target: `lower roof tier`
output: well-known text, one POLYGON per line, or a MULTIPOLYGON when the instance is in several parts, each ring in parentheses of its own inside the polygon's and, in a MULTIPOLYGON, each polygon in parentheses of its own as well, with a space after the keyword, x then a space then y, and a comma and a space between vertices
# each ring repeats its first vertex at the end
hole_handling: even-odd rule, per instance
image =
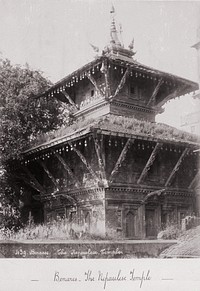
POLYGON ((67 127, 63 127, 55 131, 37 137, 31 144, 29 148, 25 150, 23 154, 27 155, 46 150, 46 149, 55 147, 74 140, 80 139, 86 135, 96 133, 94 132, 100 133, 105 135, 126 136, 133 138, 152 141, 181 145, 190 146, 195 150, 199 149, 200 145, 200 138, 193 134, 188 133, 165 124, 139 120, 132 118, 122 116, 108 115, 107 116, 96 118, 98 119, 80 120, 67 127))

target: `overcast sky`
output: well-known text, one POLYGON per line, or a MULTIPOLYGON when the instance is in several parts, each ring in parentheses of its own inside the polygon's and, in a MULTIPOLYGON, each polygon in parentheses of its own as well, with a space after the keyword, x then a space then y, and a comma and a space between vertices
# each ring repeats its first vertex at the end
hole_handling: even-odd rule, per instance
MULTIPOLYGON (((23 65, 27 62, 32 68, 43 70, 44 76, 55 82, 92 59, 94 55, 89 43, 99 46, 101 49, 107 44, 109 37, 111 1, 114 5, 116 12, 116 22, 122 24, 124 45, 128 46, 134 36, 135 42, 136 59, 143 64, 193 80, 198 81, 197 72, 196 51, 190 47, 196 42, 196 31, 199 24, 199 2, 165 1, 121 1, 87 0, 81 1, 71 0, 0 0, 0 50, 2 57, 7 57, 15 64, 23 65)), ((199 102, 195 101, 192 97, 188 95, 166 105, 166 113, 159 116, 158 121, 162 121, 179 127, 181 115, 200 109, 199 102)))

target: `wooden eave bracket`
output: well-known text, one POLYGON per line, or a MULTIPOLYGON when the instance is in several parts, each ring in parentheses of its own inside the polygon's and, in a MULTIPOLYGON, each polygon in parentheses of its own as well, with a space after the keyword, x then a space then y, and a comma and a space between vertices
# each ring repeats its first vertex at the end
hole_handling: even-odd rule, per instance
POLYGON ((87 161, 83 154, 75 147, 69 142, 68 142, 74 152, 78 155, 80 159, 86 167, 89 172, 97 182, 101 182, 100 181, 98 177, 94 171, 93 170, 89 163, 87 161))
POLYGON ((161 77, 156 86, 157 87, 155 87, 153 92, 147 104, 147 106, 151 106, 150 105, 155 103, 155 99, 163 82, 163 80, 161 77))
POLYGON ((192 189, 196 182, 198 182, 200 178, 200 169, 196 174, 192 181, 191 182, 188 188, 191 189, 192 189))
POLYGON ((29 180, 22 176, 16 176, 16 178, 21 179, 24 183, 28 185, 32 188, 38 192, 43 195, 45 195, 45 191, 40 188, 42 187, 38 187, 32 180, 29 180))
POLYGON ((29 178, 29 180, 22 176, 19 176, 20 180, 21 179, 27 184, 36 190, 43 195, 45 195, 46 192, 42 185, 38 182, 34 175, 30 172, 28 168, 24 166, 21 166, 21 167, 23 171, 29 178))
POLYGON ((80 188, 80 183, 75 177, 75 176, 67 163, 63 158, 62 156, 57 153, 54 153, 55 156, 60 162, 64 168, 68 173, 72 180, 74 181, 75 185, 79 186, 80 188))
POLYGON ((127 153, 128 150, 130 145, 135 141, 130 138, 126 141, 126 142, 122 150, 114 167, 110 175, 109 179, 109 183, 112 183, 113 182, 113 178, 116 174, 121 166, 126 157, 127 153))
POLYGON ((128 67, 125 72, 122 78, 121 79, 119 84, 113 96, 110 97, 111 100, 116 97, 125 84, 128 74, 129 76, 130 68, 128 67))
POLYGON ((43 169, 51 181, 57 189, 58 191, 59 189, 59 185, 55 178, 54 177, 48 169, 44 162, 40 161, 42 160, 37 160, 37 162, 43 169))
POLYGON ((182 162, 184 158, 189 151, 189 149, 187 148, 185 148, 177 162, 168 178, 165 184, 165 187, 171 186, 170 185, 176 173, 179 169, 182 162))
POLYGON ((157 154, 159 150, 162 145, 162 143, 156 143, 156 144, 146 164, 138 180, 137 179, 137 184, 139 184, 143 181, 147 174, 150 168, 153 164, 157 154))

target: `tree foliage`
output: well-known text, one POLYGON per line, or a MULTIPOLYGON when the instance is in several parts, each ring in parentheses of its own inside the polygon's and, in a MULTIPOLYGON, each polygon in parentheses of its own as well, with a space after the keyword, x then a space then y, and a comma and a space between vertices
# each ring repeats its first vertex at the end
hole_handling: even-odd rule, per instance
POLYGON ((0 112, 1 120, 0 127, 1 131, 0 136, 1 158, 6 161, 11 158, 16 158, 21 153, 24 148, 28 146, 31 140, 35 138, 37 134, 44 133, 57 128, 62 123, 60 103, 53 98, 46 100, 45 98, 35 99, 36 96, 45 90, 50 86, 50 82, 44 78, 40 72, 36 70, 32 70, 27 66, 23 68, 19 66, 12 66, 9 60, 0 60, 0 112))
POLYGON ((9 60, 0 59, 0 196, 1 202, 5 205, 12 203, 15 207, 19 206, 19 197, 17 198, 15 187, 10 169, 10 164, 13 160, 18 159, 23 150, 29 146, 32 140, 34 140, 38 134, 45 133, 51 130, 57 129, 63 123, 62 114, 63 109, 59 101, 53 98, 48 100, 45 98, 37 98, 37 96, 51 85, 50 81, 45 79, 38 70, 31 70, 27 64, 24 68, 18 65, 12 65, 9 60))

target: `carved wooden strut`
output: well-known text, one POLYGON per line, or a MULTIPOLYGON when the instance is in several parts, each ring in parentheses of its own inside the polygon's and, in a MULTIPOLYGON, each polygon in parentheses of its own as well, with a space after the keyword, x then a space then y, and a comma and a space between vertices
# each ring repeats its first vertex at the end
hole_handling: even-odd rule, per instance
POLYGON ((191 182, 188 188, 191 189, 192 189, 196 182, 198 182, 200 177, 200 169, 196 174, 192 181, 191 182))
POLYGON ((70 142, 69 144, 74 152, 78 155, 81 160, 86 167, 89 172, 93 177, 95 180, 99 182, 99 179, 96 174, 93 170, 89 163, 87 161, 83 154, 76 148, 73 146, 72 145, 70 142))
POLYGON ((130 69, 128 68, 127 68, 118 86, 113 96, 111 96, 112 100, 115 96, 117 96, 120 91, 123 87, 126 81, 126 79, 129 73, 130 69))
POLYGON ((113 182, 113 178, 116 173, 118 172, 119 168, 120 167, 121 167, 122 162, 125 160, 128 149, 131 143, 133 143, 133 139, 132 141, 131 138, 129 138, 123 148, 115 165, 111 173, 109 178, 109 182, 111 183, 113 182))
POLYGON ((107 188, 108 185, 106 177, 105 165, 104 160, 102 156, 101 150, 101 146, 100 146, 98 138, 94 135, 93 137, 94 139, 94 143, 97 156, 98 163, 101 174, 101 176, 104 186, 106 186, 107 188))
POLYGON ((61 93, 65 96, 69 103, 76 109, 78 109, 77 105, 72 99, 66 91, 62 91, 61 93))
POLYGON ((57 153, 54 153, 55 156, 60 162, 64 168, 68 173, 71 178, 77 186, 80 186, 80 182, 75 178, 75 176, 65 160, 64 160, 62 156, 57 153))
POLYGON ((25 171, 25 173, 29 178, 30 179, 25 179, 27 178, 23 176, 19 176, 20 179, 23 179, 26 184, 28 184, 40 193, 44 195, 46 192, 43 187, 38 181, 35 177, 29 170, 27 167, 23 166, 21 167, 23 171, 24 173, 25 171))
POLYGON ((163 82, 163 81, 162 77, 158 82, 149 100, 147 104, 147 106, 148 106, 155 103, 155 99, 161 86, 163 82))
POLYGON ((162 143, 157 143, 152 152, 142 172, 137 182, 137 184, 140 184, 147 174, 151 166, 152 166, 155 159, 156 155, 158 151, 162 145, 162 143))
POLYGON ((173 177, 174 179, 175 174, 179 169, 182 162, 186 154, 187 154, 189 150, 190 149, 186 148, 185 149, 182 153, 179 159, 173 169, 170 175, 165 184, 165 187, 169 186, 171 184, 173 177))
POLYGON ((40 160, 37 161, 39 165, 43 168, 49 178, 57 189, 58 191, 59 189, 59 185, 55 178, 54 177, 48 169, 44 162, 43 162, 40 160))

